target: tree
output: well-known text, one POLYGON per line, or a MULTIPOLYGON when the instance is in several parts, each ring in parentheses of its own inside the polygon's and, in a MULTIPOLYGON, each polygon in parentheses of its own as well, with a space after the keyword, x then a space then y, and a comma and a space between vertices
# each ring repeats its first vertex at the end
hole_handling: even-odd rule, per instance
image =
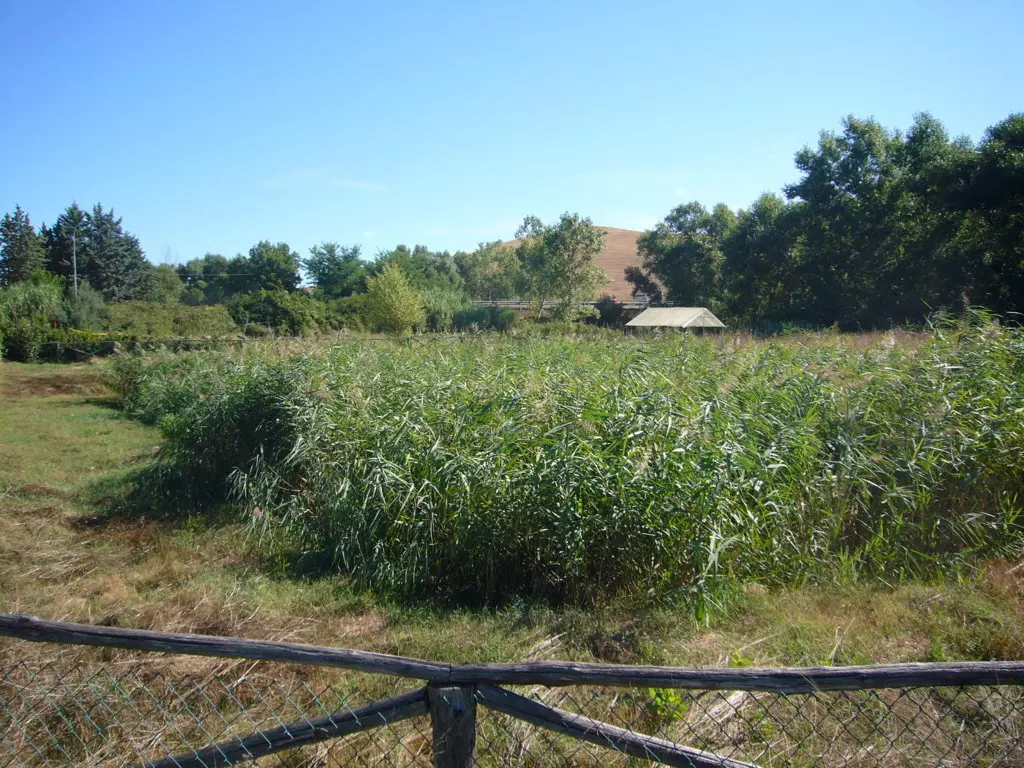
POLYGON ((42 238, 37 234, 28 215, 17 205, 14 214, 6 213, 0 223, 0 284, 6 285, 27 280, 35 272, 44 268, 46 259, 42 238))
POLYGON ((338 298, 363 292, 366 288, 366 266, 360 257, 360 249, 358 245, 345 247, 333 242, 325 242, 310 249, 310 256, 301 263, 314 284, 326 298, 338 298))
POLYGON ((178 303, 181 299, 185 289, 184 285, 175 267, 169 264, 162 264, 151 268, 148 278, 145 300, 163 303, 178 303))
POLYGON ((519 261, 515 249, 498 241, 488 243, 480 243, 474 252, 456 252, 454 259, 466 292, 471 298, 481 300, 497 300, 514 298, 522 278, 519 261))
POLYGON ((416 245, 411 251, 406 245, 399 245, 393 250, 379 252, 371 269, 371 273, 377 274, 387 265, 396 265, 400 267, 412 286, 418 290, 435 289, 458 290, 462 289, 462 279, 454 258, 447 251, 439 252, 431 252, 426 246, 416 245))
POLYGON ((553 299, 557 302, 556 315, 570 323, 582 314, 581 303, 593 298, 596 289, 609 281, 607 275, 593 263, 594 258, 602 252, 604 232, 593 224, 589 218, 580 218, 578 214, 564 213, 556 224, 546 225, 536 216, 526 217, 515 236, 521 240, 516 252, 525 284, 525 292, 538 316, 547 300, 553 299))
MULTIPOLYGON (((239 282, 245 292, 264 290, 274 291, 279 290, 296 291, 300 281, 299 271, 301 260, 298 253, 294 251, 284 242, 273 244, 265 240, 259 242, 250 249, 247 262, 236 264, 239 271, 249 272, 239 282)), ((229 265, 234 269, 235 261, 229 265)))
POLYGON ((723 306, 722 266, 724 261, 722 242, 736 224, 736 216, 725 204, 718 204, 710 214, 698 201, 676 207, 652 230, 638 238, 638 249, 643 261, 645 277, 657 276, 664 288, 670 302, 685 306, 707 306, 718 312, 723 306))
MULTIPOLYGON (((238 293, 245 276, 235 276, 231 275, 233 267, 226 258, 220 255, 207 253, 200 259, 193 259, 177 267, 178 275, 184 286, 182 298, 183 303, 194 305, 210 305, 223 302, 238 293)), ((243 273, 248 270, 247 261, 244 257, 239 257, 241 263, 236 270, 243 273)))
POLYGON ((98 203, 87 217, 88 228, 85 249, 87 256, 86 276, 92 286, 100 291, 106 301, 124 301, 141 298, 148 288, 147 280, 151 267, 147 261, 136 237, 124 231, 121 218, 115 218, 114 210, 106 211, 98 203))
POLYGON ((423 325, 425 321, 425 314, 422 296, 414 288, 398 264, 386 264, 381 268, 380 272, 367 278, 368 292, 368 311, 371 324, 378 329, 391 333, 402 335, 410 333, 413 328, 423 325))
POLYGON ((1016 113, 988 129, 976 151, 968 155, 960 154, 943 187, 949 207, 965 216, 965 228, 969 234, 962 239, 971 255, 971 263, 982 278, 974 301, 985 303, 1000 312, 1019 311, 1024 307, 1024 185, 1024 113, 1016 113))
POLYGON ((724 259, 722 267, 726 313, 731 317, 751 323, 789 319, 805 301, 796 277, 797 257, 794 217, 797 207, 774 194, 763 194, 748 209, 739 211, 735 225, 721 243, 724 259))
POLYGON ((46 269, 71 281, 74 275, 76 261, 79 279, 87 273, 89 254, 87 243, 89 228, 88 214, 75 202, 60 215, 52 227, 48 228, 44 225, 41 229, 45 244, 46 256, 46 269))
POLYGON ((656 275, 650 269, 630 264, 624 271, 626 280, 632 285, 631 293, 634 298, 645 296, 652 304, 660 304, 663 299, 663 290, 657 279, 656 275))

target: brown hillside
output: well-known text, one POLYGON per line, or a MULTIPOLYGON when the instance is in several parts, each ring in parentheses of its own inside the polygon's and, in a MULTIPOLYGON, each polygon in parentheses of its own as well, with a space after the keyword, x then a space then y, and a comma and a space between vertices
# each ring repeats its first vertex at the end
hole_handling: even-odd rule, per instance
MULTIPOLYGON (((632 265, 641 266, 641 259, 637 250, 636 239, 644 233, 640 231, 601 226, 605 233, 603 253, 594 260, 608 274, 611 282, 598 290, 598 295, 608 294, 620 301, 632 300, 632 287, 626 280, 624 274, 625 268, 632 265)), ((505 245, 515 246, 519 240, 508 241, 505 245)))

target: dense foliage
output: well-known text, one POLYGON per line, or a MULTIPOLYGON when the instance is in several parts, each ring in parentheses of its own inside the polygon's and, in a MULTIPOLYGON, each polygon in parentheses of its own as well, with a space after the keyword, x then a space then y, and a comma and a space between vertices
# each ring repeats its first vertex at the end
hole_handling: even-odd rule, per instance
POLYGON ((977 147, 964 138, 950 139, 939 120, 920 114, 908 132, 889 131, 873 120, 846 119, 841 133, 823 132, 816 148, 805 148, 795 155, 801 180, 785 188, 785 198, 767 193, 736 214, 721 203, 709 212, 698 201, 679 206, 638 241, 645 268, 627 271, 635 290, 683 306, 706 305, 739 325, 794 323, 816 327, 838 324, 844 328, 886 327, 906 322, 917 323, 935 310, 961 311, 971 304, 1006 313, 1024 308, 1024 114, 1015 114, 989 129, 977 147))
POLYGON ((34 278, 0 288, 0 337, 3 341, 3 355, 18 360, 33 361, 39 358, 50 331, 62 312, 62 288, 59 280, 48 279, 45 273, 34 273, 34 278))
MULTIPOLYGON (((847 117, 840 132, 823 132, 816 147, 806 147, 794 155, 800 178, 780 195, 763 194, 746 209, 735 211, 721 203, 709 210, 696 201, 679 205, 637 242, 643 264, 625 269, 636 294, 674 305, 710 307, 731 325, 772 332, 794 327, 860 329, 922 324, 936 310, 956 314, 981 306, 1010 319, 1024 307, 1024 114, 1012 115, 988 130, 977 145, 965 138, 950 138, 939 121, 923 113, 907 131, 888 130, 875 121, 847 117)), ((472 252, 433 251, 422 245, 399 245, 364 260, 358 247, 326 242, 313 246, 304 259, 286 243, 263 240, 231 258, 211 253, 179 265, 151 265, 136 239, 109 208, 71 205, 50 225, 35 226, 20 205, 0 219, 0 286, 22 283, 43 270, 63 280, 66 310, 54 322, 82 330, 119 332, 128 324, 156 329, 168 324, 142 316, 126 324, 124 313, 151 305, 227 307, 240 331, 250 335, 299 335, 338 330, 398 333, 511 327, 508 314, 477 312, 472 303, 518 298, 532 307, 535 319, 571 323, 589 317, 602 325, 621 325, 623 309, 608 301, 590 306, 607 277, 594 261, 604 247, 604 232, 587 218, 567 213, 547 225, 535 216, 526 216, 513 242, 482 243, 472 252)))
POLYGON ((866 349, 843 337, 720 345, 693 337, 639 343, 611 336, 587 342, 489 337, 423 348, 355 342, 327 351, 278 357, 202 353, 166 358, 124 357, 117 364, 126 411, 161 426, 168 438, 156 468, 139 489, 149 499, 171 493, 182 511, 233 498, 257 532, 284 534, 298 549, 321 551, 340 569, 371 585, 404 594, 445 594, 457 599, 497 601, 516 596, 583 602, 614 593, 690 594, 704 607, 730 577, 780 584, 816 580, 933 576, 981 558, 1018 551, 1024 540, 1021 501, 1024 461, 1024 332, 978 319, 968 326, 942 325, 931 337, 900 344, 885 336, 866 349))

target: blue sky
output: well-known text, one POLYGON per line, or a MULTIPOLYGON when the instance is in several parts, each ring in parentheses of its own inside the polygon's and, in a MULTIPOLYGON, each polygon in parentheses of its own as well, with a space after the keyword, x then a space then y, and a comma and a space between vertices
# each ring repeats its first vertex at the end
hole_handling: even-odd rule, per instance
POLYGON ((324 240, 361 244, 365 256, 402 242, 452 250, 509 236, 527 213, 550 219, 569 209, 610 227, 647 228, 682 201, 742 205, 795 179, 792 154, 849 114, 875 117, 889 127, 906 128, 916 112, 931 111, 951 132, 979 138, 986 127, 1024 108, 1023 3, 1018 0, 962 2, 545 2, 488 3, 195 2, 191 0, 101 3, 0 0, 0 70, 5 74, 0 130, 0 211, 22 204, 36 223, 53 220, 71 201, 114 207, 155 263, 246 251, 258 239, 284 240, 301 252, 324 240))

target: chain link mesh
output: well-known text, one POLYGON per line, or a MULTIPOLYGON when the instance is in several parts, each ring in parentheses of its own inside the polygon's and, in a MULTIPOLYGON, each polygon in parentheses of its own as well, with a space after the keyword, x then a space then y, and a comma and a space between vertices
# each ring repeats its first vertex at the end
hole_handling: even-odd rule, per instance
MULTIPOLYGON (((394 685, 389 689, 373 676, 352 676, 338 684, 316 684, 290 675, 275 675, 275 665, 250 662, 240 670, 196 675, 152 667, 135 660, 127 664, 52 663, 40 665, 21 663, 0 669, 0 766, 125 766, 190 753, 226 740, 240 739, 262 731, 336 713, 343 713, 416 687, 415 681, 385 681, 394 685)), ((341 738, 269 755, 248 764, 259 766, 432 766, 430 719, 417 717, 341 738)))
MULTIPOLYGON (((124 766, 189 753, 222 741, 245 737, 264 730, 352 709, 417 687, 416 681, 267 663, 203 661, 193 666, 151 662, 153 656, 106 654, 93 659, 76 658, 41 664, 21 662, 0 666, 0 766, 124 766)), ((730 759, 766 766, 1024 766, 1024 689, 1012 686, 991 686, 824 692, 794 695, 739 691, 695 691, 578 686, 565 688, 507 687, 511 690, 555 708, 730 759)), ((478 705, 476 764, 480 766, 627 766, 651 764, 609 748, 561 735, 478 705)), ((251 764, 262 766, 433 766, 431 722, 425 715, 362 732, 261 758, 251 764)))
MULTIPOLYGON (((1016 686, 986 686, 955 688, 915 688, 787 694, 738 691, 692 691, 665 689, 574 688, 509 688, 548 706, 726 758, 764 766, 1024 766, 1024 692, 1016 686)), ((478 765, 495 766, 524 765, 627 766, 651 764, 605 747, 562 736, 499 713, 481 710, 477 742, 478 765)))

